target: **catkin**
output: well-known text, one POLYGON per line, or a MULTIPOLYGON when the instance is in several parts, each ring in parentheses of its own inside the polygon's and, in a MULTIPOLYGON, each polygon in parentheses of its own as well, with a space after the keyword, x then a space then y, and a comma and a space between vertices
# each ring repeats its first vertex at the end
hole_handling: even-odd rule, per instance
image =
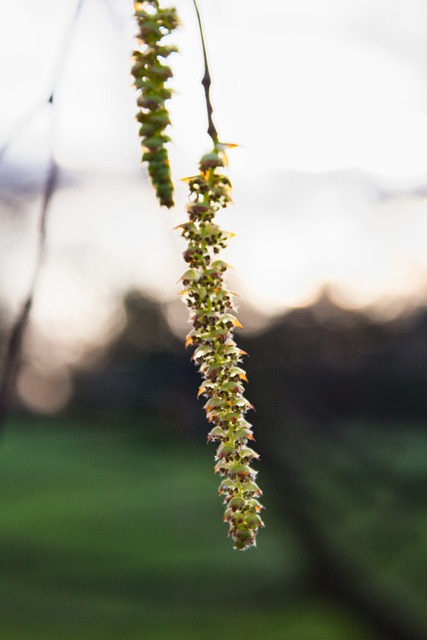
POLYGON ((223 478, 220 484, 219 493, 224 496, 225 510, 224 520, 228 523, 235 550, 244 550, 255 545, 258 528, 264 526, 260 516, 261 505, 258 499, 262 493, 255 480, 257 473, 250 464, 260 456, 247 444, 254 439, 251 425, 246 419, 246 413, 253 407, 245 397, 243 383, 248 378, 240 363, 245 352, 238 348, 233 336, 234 329, 241 326, 235 314, 232 294, 225 285, 224 278, 228 265, 217 256, 234 234, 222 230, 215 222, 215 215, 219 209, 226 207, 231 202, 231 182, 224 172, 224 155, 216 147, 212 152, 202 156, 199 174, 187 179, 191 201, 187 208, 189 221, 179 226, 183 237, 189 242, 183 256, 189 267, 181 277, 184 288, 181 293, 190 311, 190 316, 193 327, 187 337, 186 344, 196 347, 192 357, 204 379, 198 393, 207 399, 204 406, 208 420, 212 425, 207 439, 218 443, 215 471, 223 478))
POLYGON ((166 143, 171 139, 164 131, 170 124, 169 113, 165 103, 172 97, 172 90, 165 85, 173 74, 166 61, 170 54, 177 51, 177 47, 161 42, 180 24, 175 7, 161 9, 157 0, 145 0, 141 2, 134 2, 136 20, 138 27, 137 38, 142 48, 133 52, 133 64, 131 72, 135 80, 135 85, 139 93, 137 100, 139 110, 136 117, 140 124, 139 133, 143 150, 142 161, 148 163, 148 171, 157 196, 161 205, 169 208, 173 206, 173 186, 166 143))

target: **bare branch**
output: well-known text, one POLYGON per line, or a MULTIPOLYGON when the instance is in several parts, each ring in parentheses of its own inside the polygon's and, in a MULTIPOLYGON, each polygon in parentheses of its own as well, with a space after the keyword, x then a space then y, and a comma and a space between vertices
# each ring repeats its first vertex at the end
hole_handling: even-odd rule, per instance
POLYGON ((206 48, 202 24, 197 2, 196 0, 193 0, 198 22, 202 46, 204 62, 204 75, 201 82, 204 89, 208 121, 208 127, 207 131, 215 146, 217 145, 219 138, 217 130, 213 121, 213 109, 210 97, 210 88, 212 83, 211 78, 207 56, 206 48))
POLYGON ((76 7, 70 23, 67 28, 67 31, 62 41, 62 45, 57 57, 57 60, 51 84, 51 88, 47 98, 34 105, 26 112, 22 116, 15 125, 9 135, 0 147, 0 163, 8 149, 13 142, 26 128, 38 114, 41 109, 47 104, 53 104, 57 86, 62 74, 63 67, 68 56, 69 50, 74 34, 75 26, 85 0, 77 0, 76 7))
POLYGON ((8 343, 6 355, 0 380, 0 433, 2 431, 9 407, 20 365, 23 339, 28 322, 34 298, 40 270, 42 266, 46 248, 46 239, 47 219, 50 203, 56 187, 58 176, 58 166, 52 157, 43 195, 40 216, 39 230, 38 253, 30 288, 25 301, 12 329, 8 343))
MULTIPOLYGON (((20 365, 23 340, 28 323, 40 272, 46 249, 47 219, 51 200, 56 188, 58 176, 58 168, 53 155, 53 114, 51 113, 51 123, 50 142, 51 156, 49 169, 43 192, 40 214, 38 237, 38 250, 33 275, 27 297, 16 319, 11 331, 6 351, 5 359, 0 377, 0 434, 3 430, 20 365)), ((77 20, 85 0, 77 0, 76 7, 58 56, 49 94, 44 102, 35 106, 22 117, 9 139, 5 142, 0 150, 0 161, 12 141, 34 117, 43 105, 48 105, 50 109, 54 110, 56 88, 62 74, 72 41, 77 20)))

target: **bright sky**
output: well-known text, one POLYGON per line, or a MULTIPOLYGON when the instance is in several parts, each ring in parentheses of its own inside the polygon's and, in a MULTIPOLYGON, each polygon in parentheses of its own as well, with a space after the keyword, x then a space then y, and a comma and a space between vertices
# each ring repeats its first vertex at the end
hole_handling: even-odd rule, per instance
MULTIPOLYGON (((421 0, 246 0, 199 0, 211 65, 216 123, 223 140, 242 145, 230 153, 230 173, 234 186, 235 206, 222 215, 224 228, 238 233, 224 257, 233 264, 232 287, 259 309, 269 313, 314 301, 326 284, 337 303, 359 307, 375 304, 384 314, 397 312, 405 303, 425 303, 427 296, 427 2, 421 0)), ((171 228, 185 220, 185 186, 178 184, 177 208, 171 213, 158 208, 139 163, 134 91, 129 73, 133 33, 132 0, 85 0, 66 59, 61 63, 61 53, 76 2, 72 0, 25 0, 0 4, 0 141, 8 138, 22 117, 48 95, 58 67, 60 71, 54 115, 54 154, 62 169, 62 183, 50 210, 48 254, 37 295, 33 316, 40 333, 60 341, 74 353, 76 340, 85 347, 119 326, 114 294, 131 286, 143 288, 163 301, 175 300, 178 277, 185 267, 181 256, 182 244, 171 228)), ((175 96, 170 105, 173 121, 171 157, 175 179, 195 173, 199 156, 209 147, 201 86, 202 64, 199 37, 191 0, 176 0, 183 24, 176 38, 181 52, 173 58, 175 96)), ((0 285, 16 306, 24 297, 33 264, 39 199, 36 191, 28 211, 2 220, 0 285)), ((33 185, 46 162, 48 141, 46 110, 18 137, 0 166, 0 183, 33 185)))

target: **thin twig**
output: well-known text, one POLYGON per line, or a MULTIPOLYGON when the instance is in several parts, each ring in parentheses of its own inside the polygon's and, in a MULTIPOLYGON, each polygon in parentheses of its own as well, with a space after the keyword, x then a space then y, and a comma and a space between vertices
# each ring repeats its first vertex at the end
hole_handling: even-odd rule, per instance
POLYGON ((9 135, 3 142, 0 148, 0 162, 2 161, 3 157, 12 143, 18 135, 22 134, 26 127, 31 123, 38 113, 44 106, 45 106, 46 102, 45 99, 42 103, 38 103, 32 106, 30 110, 23 114, 15 124, 12 131, 9 135))
POLYGON ((208 127, 207 131, 215 146, 219 143, 219 139, 218 133, 213 121, 213 109, 210 97, 210 88, 212 83, 209 68, 202 24, 197 2, 196 0, 193 0, 198 22, 202 46, 204 62, 204 75, 201 82, 204 89, 208 121, 208 127))
POLYGON ((46 249, 47 216, 50 203, 56 187, 58 176, 58 166, 52 156, 43 194, 40 216, 38 250, 36 262, 30 287, 25 301, 11 331, 0 381, 0 433, 1 433, 8 411, 20 365, 20 359, 23 339, 33 303, 36 288, 46 249))
MULTIPOLYGON (((7 415, 19 370, 23 339, 28 323, 38 281, 46 250, 47 220, 51 200, 55 191, 58 179, 58 167, 53 154, 53 114, 51 114, 50 149, 50 164, 44 188, 41 206, 38 239, 38 250, 32 279, 26 299, 13 325, 7 345, 6 354, 0 379, 0 435, 7 415)), ((45 103, 52 110, 54 109, 56 88, 61 77, 63 68, 66 62, 74 33, 74 28, 85 0, 77 0, 75 11, 61 50, 59 54, 51 86, 51 90, 45 103)), ((39 106, 31 110, 23 119, 26 125, 37 112, 39 106)), ((13 139, 13 135, 0 150, 0 159, 13 139)))
POLYGON ((14 126, 12 131, 0 147, 0 163, 8 149, 16 138, 23 133, 39 112, 46 104, 52 104, 54 99, 58 83, 61 77, 64 64, 68 56, 70 47, 74 34, 74 29, 83 5, 84 0, 78 0, 70 23, 67 28, 67 32, 62 40, 61 48, 58 54, 55 68, 53 74, 50 90, 47 97, 43 99, 38 103, 34 105, 26 112, 25 112, 14 126))
MULTIPOLYGON (((127 36, 124 27, 123 21, 120 16, 115 9, 114 5, 112 4, 111 0, 103 0, 103 4, 112 24, 115 29, 121 36, 127 36)), ((126 37, 126 46, 128 46, 128 38, 126 37)))
POLYGON ((75 10, 62 41, 62 45, 56 57, 56 65, 53 74, 53 79, 51 85, 52 88, 48 100, 49 102, 56 92, 58 84, 61 78, 63 69, 67 60, 74 35, 74 30, 79 16, 85 0, 77 0, 75 10))

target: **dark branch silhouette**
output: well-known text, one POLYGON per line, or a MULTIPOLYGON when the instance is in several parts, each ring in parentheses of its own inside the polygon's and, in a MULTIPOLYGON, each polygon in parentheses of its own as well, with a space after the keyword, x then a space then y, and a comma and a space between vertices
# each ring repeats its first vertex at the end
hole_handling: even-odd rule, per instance
POLYGON ((198 22, 202 46, 204 63, 204 74, 202 80, 202 85, 204 89, 208 121, 208 127, 207 131, 215 146, 216 146, 219 140, 218 133, 213 120, 213 109, 210 97, 210 88, 212 83, 211 78, 207 56, 203 30, 201 19, 196 0, 193 0, 198 22))
POLYGON ((52 157, 44 190, 41 208, 39 228, 38 251, 32 280, 27 297, 13 326, 8 343, 2 373, 0 379, 0 431, 2 430, 8 410, 19 370, 23 339, 29 319, 39 275, 42 266, 46 248, 47 221, 49 206, 56 187, 58 175, 58 166, 52 157))
POLYGON ((41 206, 38 239, 38 250, 32 279, 27 296, 12 328, 6 350, 6 354, 0 379, 0 433, 2 433, 10 404, 19 370, 24 334, 28 324, 38 280, 46 249, 47 223, 49 209, 51 200, 56 188, 58 176, 58 168, 53 155, 53 110, 55 106, 55 98, 56 88, 68 56, 74 33, 75 26, 85 0, 78 0, 71 21, 59 52, 48 98, 41 104, 35 106, 20 120, 13 133, 0 149, 0 161, 16 136, 20 134, 38 112, 43 105, 47 105, 51 111, 50 147, 51 158, 47 177, 44 188, 41 206))

